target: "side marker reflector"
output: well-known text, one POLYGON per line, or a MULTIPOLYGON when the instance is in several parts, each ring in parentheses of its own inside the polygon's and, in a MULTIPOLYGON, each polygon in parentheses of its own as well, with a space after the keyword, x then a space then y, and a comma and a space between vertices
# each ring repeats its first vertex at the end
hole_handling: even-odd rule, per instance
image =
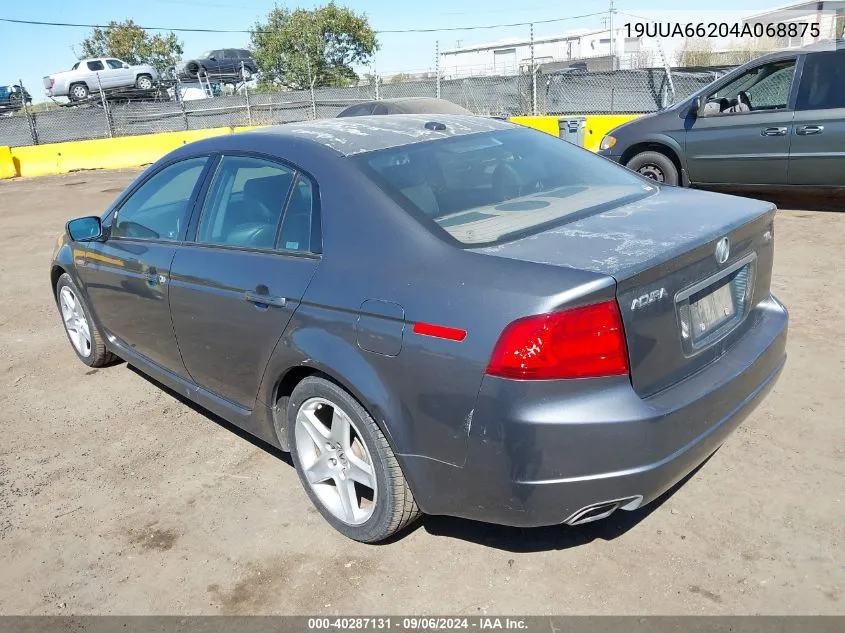
POLYGON ((467 334, 466 330, 421 322, 416 322, 413 327, 413 332, 420 335, 456 341, 460 341, 464 340, 467 334))

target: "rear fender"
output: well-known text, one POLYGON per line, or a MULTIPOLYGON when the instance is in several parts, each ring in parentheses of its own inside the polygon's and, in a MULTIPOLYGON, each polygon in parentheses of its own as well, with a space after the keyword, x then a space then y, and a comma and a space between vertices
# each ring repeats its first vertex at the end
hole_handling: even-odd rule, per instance
POLYGON ((396 453, 400 453, 408 447, 409 418, 399 400, 391 396, 376 369, 368 360, 369 354, 361 350, 356 343, 354 322, 358 315, 307 305, 299 307, 293 316, 287 330, 276 346, 267 366, 258 395, 258 404, 272 408, 276 403, 278 387, 285 375, 296 368, 305 367, 326 375, 353 395, 378 424, 396 453))

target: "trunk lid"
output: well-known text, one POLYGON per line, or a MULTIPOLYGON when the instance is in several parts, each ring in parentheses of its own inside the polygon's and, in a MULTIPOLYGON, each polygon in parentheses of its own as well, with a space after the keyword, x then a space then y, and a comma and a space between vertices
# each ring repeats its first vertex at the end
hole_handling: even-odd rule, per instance
POLYGON ((645 397, 672 385, 718 358, 752 325, 747 317, 752 307, 769 295, 773 250, 774 204, 700 191, 661 187, 655 194, 639 201, 578 219, 537 234, 508 243, 477 249, 492 255, 587 270, 612 276, 617 281, 617 295, 628 344, 632 384, 639 395, 645 397))

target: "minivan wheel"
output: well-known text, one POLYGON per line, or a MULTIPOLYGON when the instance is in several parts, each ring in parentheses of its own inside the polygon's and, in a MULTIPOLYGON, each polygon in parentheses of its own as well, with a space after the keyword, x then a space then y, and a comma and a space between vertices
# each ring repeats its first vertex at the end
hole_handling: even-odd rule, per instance
POLYGON ((678 170, 670 158, 660 152, 650 151, 645 151, 634 156, 625 166, 648 178, 664 184, 673 185, 677 185, 679 181, 678 170))
POLYGON ((115 357, 106 348, 103 337, 91 317, 90 310, 73 280, 67 273, 63 273, 58 279, 56 287, 56 298, 67 336, 75 352, 82 362, 91 367, 101 367, 113 361, 115 357))
POLYGON ((334 383, 322 378, 311 376, 302 380, 294 389, 287 404, 287 433, 293 461, 306 492, 317 509, 334 528, 351 539, 363 542, 376 542, 386 539, 418 518, 420 513, 394 454, 381 430, 365 410, 350 394, 334 383))

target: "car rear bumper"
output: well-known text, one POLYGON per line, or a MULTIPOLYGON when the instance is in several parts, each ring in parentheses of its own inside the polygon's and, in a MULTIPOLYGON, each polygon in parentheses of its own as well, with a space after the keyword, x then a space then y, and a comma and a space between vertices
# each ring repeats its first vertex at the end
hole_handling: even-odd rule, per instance
POLYGON ((573 381, 517 381, 485 377, 469 427, 466 460, 462 468, 419 457, 403 455, 403 464, 416 499, 423 511, 523 527, 585 522, 592 518, 601 518, 602 511, 581 515, 594 504, 615 502, 609 509, 635 509, 658 498, 708 458, 763 399, 776 382, 785 363, 788 316, 784 307, 771 296, 754 310, 759 313, 753 326, 723 357, 677 385, 644 399, 636 395, 627 377, 573 381))

